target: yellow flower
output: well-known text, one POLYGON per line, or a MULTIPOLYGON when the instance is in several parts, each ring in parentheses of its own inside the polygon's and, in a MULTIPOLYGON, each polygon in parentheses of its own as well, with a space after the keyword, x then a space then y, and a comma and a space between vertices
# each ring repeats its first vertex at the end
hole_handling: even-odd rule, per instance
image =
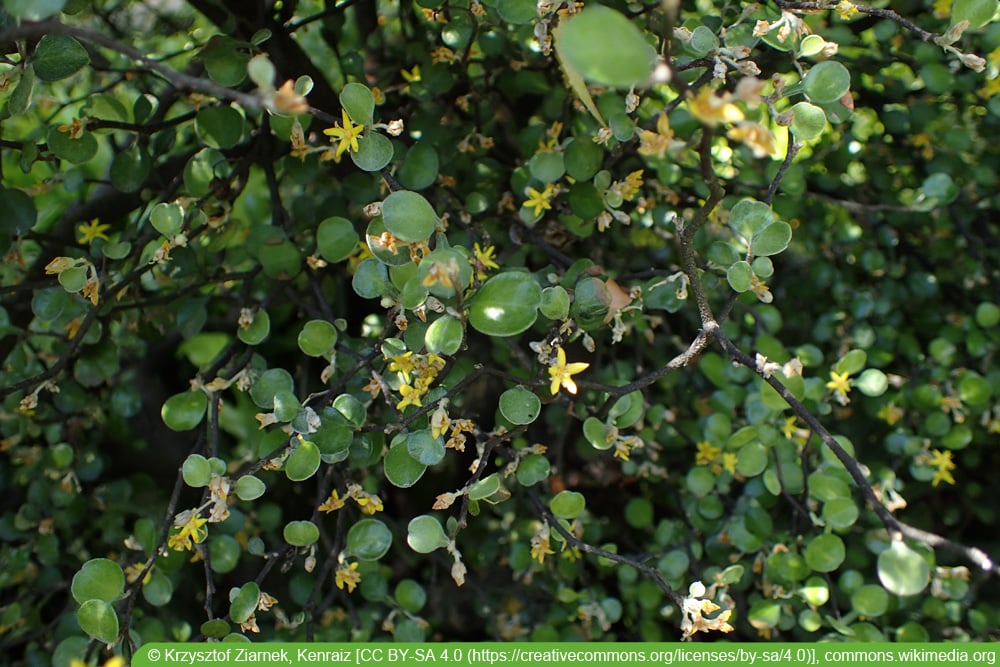
POLYGON ((335 581, 337 588, 343 590, 346 586, 349 593, 353 591, 361 579, 361 575, 357 571, 359 563, 355 562, 348 565, 341 565, 337 570, 335 576, 335 581))
POLYGON ((69 135, 70 139, 76 140, 81 138, 86 124, 78 118, 74 118, 70 124, 63 124, 57 127, 58 131, 69 135))
POLYGON ((785 420, 784 424, 782 428, 782 432, 785 438, 791 441, 796 432, 795 424, 797 420, 796 416, 793 415, 785 420))
POLYGON ((418 82, 421 80, 421 73, 419 65, 415 65, 412 69, 408 71, 404 69, 400 71, 400 73, 404 80, 409 83, 418 82))
POLYGON ((638 151, 640 155, 662 158, 670 148, 674 140, 674 135, 669 125, 669 119, 666 113, 661 113, 657 121, 655 132, 643 129, 638 130, 640 145, 638 151))
POLYGON ((955 485, 955 480, 950 472, 957 467, 953 460, 953 452, 949 450, 944 451, 935 449, 932 455, 926 463, 936 468, 932 481, 932 485, 936 486, 942 481, 955 485))
POLYGON ((324 130, 323 133, 339 141, 335 154, 338 160, 345 151, 356 152, 359 148, 358 139, 362 136, 364 129, 362 125, 354 125, 346 110, 342 108, 342 118, 343 122, 342 126, 336 126, 324 130))
POLYGON ((423 391, 418 387, 414 387, 407 384, 400 385, 399 392, 403 399, 396 405, 397 410, 402 410, 407 406, 411 405, 417 407, 422 407, 421 398, 423 391))
POLYGON ((551 555, 555 553, 550 546, 549 527, 545 525, 530 539, 531 547, 531 558, 538 561, 540 564, 544 564, 544 560, 547 555, 551 555))
POLYGON ((582 372, 589 367, 589 363, 583 362, 578 362, 567 365, 565 351, 560 346, 557 350, 557 359, 556 363, 548 368, 548 372, 551 380, 550 390, 553 395, 557 394, 561 385, 572 394, 577 394, 577 386, 571 376, 582 372))
POLYGON ((322 503, 319 507, 319 511, 325 512, 329 513, 338 510, 343 507, 344 507, 345 503, 344 499, 341 499, 337 491, 333 490, 327 500, 322 503))
POLYGON ((744 116, 741 110, 730 101, 731 95, 727 93, 717 97, 712 90, 705 87, 694 97, 688 100, 688 106, 690 111, 698 120, 707 125, 713 126, 722 123, 735 123, 743 120, 744 116))
POLYGON ((876 416, 886 422, 888 425, 893 426, 900 421, 903 415, 903 410, 893 402, 891 401, 880 408, 876 416))
POLYGON ((528 199, 524 202, 523 206, 532 209, 535 216, 540 216, 546 210, 551 210, 551 198, 555 193, 553 184, 548 184, 543 191, 540 192, 533 188, 527 188, 528 199))
POLYGON ((834 392, 845 398, 850 391, 849 374, 848 372, 841 373, 831 370, 830 374, 831 380, 826 384, 826 388, 833 390, 834 392))
POLYGON ((45 268, 45 271, 47 275, 57 274, 74 267, 80 263, 80 260, 75 260, 71 258, 61 256, 55 258, 48 263, 45 268))
POLYGON ((476 275, 479 280, 486 280, 488 269, 499 269, 500 267, 493 258, 496 249, 492 244, 483 249, 477 241, 474 245, 474 252, 476 275))
POLYGON ((410 383, 410 373, 413 372, 416 366, 416 359, 413 359, 413 354, 411 350, 405 353, 390 358, 389 370, 399 373, 405 383, 410 383))
POLYGON ((432 413, 430 422, 432 437, 437 438, 443 436, 447 431, 451 423, 444 405, 442 404, 432 413))
POLYGON ((754 157, 759 158, 776 155, 775 139, 772 133, 761 124, 752 122, 744 122, 730 129, 727 134, 730 139, 741 142, 751 149, 754 157))
POLYGON ((168 548, 179 551, 193 549, 193 543, 200 543, 206 539, 208 530, 204 527, 208 520, 200 516, 196 510, 188 510, 177 515, 173 524, 180 527, 180 531, 168 539, 168 548))
MULTIPOLYGON (((839 17, 843 20, 846 20, 858 14, 858 10, 854 4, 848 0, 841 0, 835 8, 839 17)), ((935 8, 936 10, 936 3, 935 8)))
POLYGON ((110 224, 100 224, 98 219, 93 219, 88 223, 79 225, 77 229, 79 234, 79 244, 88 244, 97 239, 110 240, 108 235, 104 232, 110 228, 110 224))
POLYGON ((735 453, 727 452, 722 455, 722 466, 724 470, 735 476, 736 472, 737 457, 735 453))
POLYGON ((696 464, 701 465, 707 465, 713 463, 719 456, 722 452, 721 449, 714 446, 709 441, 702 441, 696 444, 697 451, 696 456, 696 464))

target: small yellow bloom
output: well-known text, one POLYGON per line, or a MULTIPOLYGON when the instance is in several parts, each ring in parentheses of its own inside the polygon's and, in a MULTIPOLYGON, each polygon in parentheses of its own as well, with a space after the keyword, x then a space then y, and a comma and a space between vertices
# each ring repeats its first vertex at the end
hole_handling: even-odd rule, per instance
POLYGON ((404 80, 409 83, 420 82, 421 80, 421 71, 419 65, 415 65, 412 69, 408 71, 404 69, 400 71, 400 73, 404 80))
POLYGON ((356 152, 359 148, 358 140, 362 135, 364 130, 363 126, 354 124, 348 114, 346 109, 342 109, 342 126, 336 126, 324 130, 323 133, 339 141, 335 154, 335 158, 339 159, 345 151, 356 152))
POLYGON ((835 8, 839 17, 843 20, 846 20, 854 16, 860 12, 855 5, 848 0, 841 0, 835 8))
POLYGON ((70 124, 63 124, 57 127, 58 131, 69 135, 70 139, 76 140, 82 137, 85 127, 85 123, 78 118, 74 118, 70 124))
POLYGON ((403 399, 396 405, 396 410, 402 410, 406 407, 411 405, 417 407, 422 407, 421 398, 423 391, 413 386, 406 384, 402 384, 399 389, 399 392, 403 399))
POLYGON ((567 364, 565 351, 561 346, 557 350, 557 359, 556 363, 548 368, 548 372, 551 380, 550 391, 554 396, 558 393, 560 386, 564 388, 572 394, 577 394, 577 386, 571 376, 582 372, 589 367, 589 363, 583 362, 578 362, 567 364))
POLYGON ((207 536, 208 531, 205 525, 209 520, 200 516, 196 510, 188 510, 178 514, 173 524, 180 527, 180 531, 168 539, 168 547, 176 551, 193 550, 193 543, 202 543, 207 536))
POLYGON ((661 113, 657 120, 656 128, 655 132, 643 129, 639 129, 638 133, 640 144, 638 151, 640 155, 649 156, 654 156, 658 158, 663 158, 674 142, 674 135, 669 124, 669 119, 666 113, 661 113))
POLYGON ((543 191, 539 191, 533 188, 527 188, 528 199, 524 202, 523 206, 532 209, 535 216, 540 216, 543 212, 552 208, 550 200, 555 193, 553 184, 548 184, 543 191))
POLYGON ((722 452, 721 448, 717 448, 707 441, 702 441, 697 443, 696 464, 701 465, 707 465, 715 462, 722 452))
POLYGON ((405 383, 410 383, 410 374, 416 368, 417 360, 413 358, 413 351, 408 351, 402 354, 390 358, 389 371, 397 372, 405 383))
POLYGON ((727 134, 730 139, 741 142, 752 150, 754 157, 759 158, 776 155, 777 151, 773 134, 761 124, 752 122, 743 122, 730 129, 727 134))
POLYGON ((491 269, 499 269, 500 267, 493 258, 495 251, 495 246, 490 245, 483 249, 477 241, 474 245, 474 253, 476 273, 476 277, 480 280, 485 280, 487 276, 487 271, 491 269))
POLYGON ((903 410, 893 402, 891 400, 890 402, 881 407, 876 416, 886 422, 888 425, 893 426, 900 421, 903 416, 903 410))
POLYGON ((789 440, 792 440, 796 432, 796 424, 797 418, 793 415, 785 420, 784 424, 782 428, 782 432, 785 438, 789 440))
POLYGON ((357 571, 359 563, 355 562, 348 565, 341 565, 337 570, 335 576, 335 581, 337 588, 343 590, 346 586, 349 593, 353 591, 361 579, 361 575, 357 571))
POLYGON ((932 455, 926 463, 936 468, 932 481, 932 485, 936 486, 943 481, 953 485, 956 483, 951 471, 955 469, 956 465, 953 460, 953 452, 949 450, 943 450, 934 449, 932 455))
POLYGON ((46 275, 58 274, 70 268, 77 266, 81 262, 68 257, 59 256, 55 258, 48 263, 45 268, 46 275))
POLYGON ((845 398, 850 391, 849 374, 848 372, 841 373, 831 370, 830 374, 831 380, 826 383, 826 388, 833 390, 834 392, 845 398))
POLYGON ((79 244, 88 244, 97 239, 110 240, 108 235, 105 232, 110 228, 110 224, 100 224, 98 219, 93 219, 88 223, 79 225, 77 229, 79 234, 79 244))
POLYGON ((688 106, 690 111, 698 120, 707 125, 713 126, 722 123, 734 123, 744 120, 744 116, 741 110, 731 102, 731 96, 728 92, 718 97, 711 89, 704 87, 695 97, 688 99, 688 106))
POLYGON ((344 499, 341 499, 337 491, 333 490, 327 500, 322 503, 319 507, 319 511, 325 512, 329 513, 341 509, 345 504, 344 499))
POLYGON ((547 525, 543 525, 541 529, 530 539, 531 547, 531 558, 538 561, 540 564, 544 564, 544 560, 547 555, 553 555, 555 552, 551 549, 550 544, 549 529, 547 525))
POLYGON ((436 438, 444 435, 450 426, 451 422, 444 405, 441 405, 432 413, 430 421, 431 431, 432 437, 436 438))

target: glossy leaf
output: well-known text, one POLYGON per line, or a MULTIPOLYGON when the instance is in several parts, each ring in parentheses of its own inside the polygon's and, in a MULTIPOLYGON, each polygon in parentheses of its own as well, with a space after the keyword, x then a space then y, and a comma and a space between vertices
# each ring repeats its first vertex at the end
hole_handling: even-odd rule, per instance
POLYGON ((879 580, 888 591, 896 595, 905 596, 917 595, 925 589, 930 579, 930 566, 924 557, 900 540, 894 540, 889 547, 879 554, 877 563, 879 580))
POLYGON ((334 350, 338 337, 337 329, 327 320, 310 320, 304 324, 298 336, 297 341, 299 348, 304 354, 314 357, 325 357, 334 350))
POLYGON ((383 464, 386 477, 393 485, 402 488, 408 488, 414 485, 423 475, 426 470, 427 466, 419 462, 410 455, 406 442, 400 441, 393 443, 389 450, 385 455, 383 464))
POLYGON ((425 554, 448 545, 449 541, 438 519, 429 515, 420 515, 411 520, 408 525, 407 536, 407 543, 414 552, 425 554))
POLYGON ((429 202, 421 195, 413 191, 400 190, 392 193, 383 201, 382 208, 383 221, 387 229, 400 240, 408 243, 426 240, 434 231, 439 221, 437 215, 429 202))
POLYGON ((41 81, 52 82, 71 76, 90 63, 90 57, 85 48, 74 38, 68 35, 52 34, 46 34, 38 41, 31 59, 35 74, 41 81))
POLYGON ((650 77, 657 54, 637 26, 619 12, 603 5, 587 5, 579 14, 559 26, 554 32, 556 48, 560 58, 581 74, 587 81, 622 88, 627 88, 646 82, 650 77), (595 44, 600 44, 602 48, 595 48, 595 44))
POLYGON ((525 272, 505 272, 492 277, 482 287, 476 295, 470 307, 469 321, 473 328, 485 334, 493 336, 513 336, 526 330, 536 321, 541 298, 541 289, 534 277, 525 272))
POLYGON ((82 604, 88 600, 98 600, 106 602, 113 602, 119 599, 124 591, 125 579, 121 566, 110 559, 102 558, 96 558, 87 561, 74 576, 71 583, 71 592, 74 599, 77 603, 82 604))
POLYGON ((816 104, 824 105, 839 101, 850 90, 851 78, 850 73, 846 67, 838 61, 829 60, 817 64, 810 69, 803 80, 804 90, 809 99, 816 104))
POLYGON ((317 445, 310 441, 306 440, 300 442, 286 460, 284 468, 287 478, 293 481, 303 481, 312 477, 318 469, 321 461, 321 455, 317 445))
POLYGON ((374 121, 374 111, 375 101, 372 92, 366 85, 356 82, 346 83, 339 96, 340 102, 354 123, 369 127, 374 121))
POLYGON ((112 644, 117 640, 119 631, 119 621, 114 608, 105 601, 97 599, 89 599, 82 604, 76 615, 80 628, 92 638, 107 644, 112 644))
POLYGON ((346 545, 346 552, 362 561, 375 561, 383 557, 388 551, 392 544, 392 533, 385 523, 376 519, 367 518, 360 520, 351 527, 347 534, 346 545))
POLYGON ((342 261, 348 257, 357 248, 359 237, 350 221, 343 217, 336 216, 324 219, 317 228, 317 245, 319 253, 327 262, 334 263, 342 261))
POLYGON ((191 454, 185 460, 182 465, 182 477, 187 485, 196 488, 207 486, 210 482, 212 477, 212 472, 210 463, 205 457, 199 454, 191 454))
POLYGON ((301 521, 292 521, 286 524, 283 530, 283 536, 286 542, 291 545, 297 547, 304 547, 315 543, 319 538, 319 528, 311 521, 303 520, 301 521))
POLYGON ((230 611, 229 615, 233 622, 242 623, 251 617, 255 612, 257 608, 260 596, 260 587, 254 582, 248 582, 240 588, 236 590, 235 594, 231 594, 230 601, 230 611))
POLYGON ((161 409, 161 417, 166 425, 173 431, 188 431, 199 425, 204 417, 208 404, 207 395, 201 391, 187 391, 172 396, 165 401, 161 409))
POLYGON ((539 415, 541 408, 541 402, 537 395, 523 387, 515 387, 505 391, 499 398, 499 409, 504 418, 514 424, 519 425, 529 424, 535 421, 539 415))
POLYGON ((579 516, 584 511, 586 503, 583 495, 577 492, 566 490, 562 490, 550 502, 550 508, 553 514, 558 518, 571 520, 579 516))

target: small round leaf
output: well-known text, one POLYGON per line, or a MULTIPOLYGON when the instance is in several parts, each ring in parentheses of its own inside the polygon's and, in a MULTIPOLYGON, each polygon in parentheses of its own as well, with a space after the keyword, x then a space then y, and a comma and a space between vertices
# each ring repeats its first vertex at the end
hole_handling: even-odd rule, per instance
POLYGON ((577 492, 566 490, 562 490, 550 502, 550 508, 553 514, 558 518, 571 520, 577 517, 584 511, 586 502, 584 496, 577 492))
POLYGON ((385 167, 393 159, 394 149, 392 142, 385 136, 376 132, 367 132, 358 139, 358 150, 350 153, 352 160, 358 168, 370 172, 378 171, 385 167))
POLYGON ((255 313, 251 322, 246 328, 239 327, 237 331, 237 336, 240 340, 248 345, 258 345, 266 339, 270 332, 270 318, 266 311, 262 310, 255 313))
POLYGON ((166 425, 173 431, 187 431, 193 429, 201 423, 207 408, 208 402, 206 394, 201 391, 188 391, 173 395, 165 401, 161 409, 161 417, 166 425))
POLYGON ((469 322, 477 331, 492 336, 513 336, 526 330, 537 320, 537 312, 541 299, 541 289, 534 277, 527 273, 511 271, 493 276, 480 289, 470 307, 469 322))
POLYGON ((833 103, 838 101, 850 90, 850 73, 844 65, 837 61, 827 60, 812 67, 803 80, 804 89, 806 94, 811 101, 820 105, 833 103))
POLYGON ((449 315, 444 315, 431 323, 425 334, 424 339, 428 352, 435 354, 453 355, 461 348, 464 334, 461 321, 449 315))
POLYGON ((312 320, 306 322, 299 334, 297 340, 299 348, 304 354, 314 357, 324 357, 332 351, 338 339, 338 333, 335 327, 330 322, 323 320, 312 320))
POLYGON ((88 600, 96 599, 106 602, 112 602, 120 598, 124 589, 125 579, 121 566, 109 559, 103 558, 95 558, 86 562, 74 576, 71 583, 71 592, 74 599, 81 604, 88 600))
POLYGON ((896 595, 905 596, 917 595, 924 590, 930 580, 930 566, 923 556, 909 547, 902 541, 893 541, 890 546, 879 554, 877 563, 879 580, 888 591, 896 595))
POLYGON ((406 437, 406 446, 408 454, 417 462, 426 466, 435 465, 444 459, 446 450, 442 438, 433 436, 429 430, 420 430, 409 433, 406 437))
POLYGON ((291 545, 297 547, 304 547, 315 543, 319 538, 319 528, 311 521, 303 520, 301 521, 292 521, 286 524, 283 530, 283 536, 286 542, 291 545))
POLYGON ((545 456, 536 454, 531 454, 520 460, 516 473, 516 477, 518 481, 522 486, 529 487, 548 478, 551 468, 549 461, 545 456))
POLYGON ((385 227, 395 236, 402 241, 409 243, 423 241, 429 238, 439 223, 438 217, 430 203, 422 195, 411 191, 401 190, 393 192, 384 199, 382 206, 382 214, 385 227))
POLYGON ((70 76, 90 63, 90 59, 87 50, 74 38, 68 35, 46 34, 39 40, 31 60, 36 76, 43 81, 50 82, 59 80, 70 76))
POLYGON ((588 5, 579 14, 559 26, 554 32, 557 53, 562 61, 589 81, 621 88, 626 88, 646 82, 650 77, 657 54, 639 28, 621 13, 603 5, 588 5), (602 48, 594 48, 599 43, 602 48))
POLYGON ((374 110, 375 102, 373 92, 365 85, 354 81, 345 85, 339 96, 341 104, 355 123, 367 126, 373 125, 374 120, 374 110))
POLYGON ((211 465, 205 457, 199 454, 191 454, 185 460, 182 465, 182 476, 186 484, 194 488, 200 488, 206 486, 210 483, 212 475, 211 465))
POLYGON ((408 525, 407 543, 413 551, 423 554, 430 553, 437 549, 448 545, 449 540, 437 518, 429 515, 420 515, 411 520, 408 525))
POLYGON ((260 589, 257 583, 251 581, 238 589, 235 595, 231 595, 230 610, 230 617, 233 622, 242 623, 248 619, 253 615, 257 608, 260 596, 260 589))
POLYGON ((752 283, 753 273, 751 266, 744 260, 740 260, 729 267, 727 271, 727 281, 733 290, 740 293, 748 291, 751 287, 752 283))
POLYGON ((537 419, 541 409, 541 402, 537 395, 523 387, 518 386, 507 390, 499 397, 499 409, 504 418, 516 425, 524 425, 532 423, 537 419))
POLYGON ((69 133, 59 130, 59 126, 52 125, 49 129, 47 136, 47 143, 50 150, 59 158, 73 164, 81 164, 87 162, 97 154, 98 148, 98 142, 91 132, 84 132, 77 138, 73 139, 69 133))
POLYGON ((119 622, 115 610, 109 603, 98 599, 89 599, 82 604, 76 615, 81 629, 94 639, 111 645, 117 640, 119 632, 119 622))
POLYGON ((374 561, 383 557, 388 551, 392 543, 392 534, 389 528, 380 520, 368 518, 360 520, 348 531, 345 550, 352 555, 363 561, 374 561))
POLYGON ((252 475, 244 475, 238 479, 235 485, 235 492, 240 499, 246 501, 252 501, 262 496, 266 490, 266 484, 258 478, 252 475))
POLYGON ((335 216, 323 220, 317 228, 317 244, 318 250, 323 259, 330 263, 340 262, 347 258, 357 247, 359 240, 359 236, 350 221, 342 217, 335 216))
POLYGON ((313 442, 306 440, 300 443, 285 462, 285 473, 289 480, 296 481, 302 481, 308 479, 314 475, 318 469, 321 461, 321 455, 317 446, 313 442))
POLYGON ((393 444, 385 455, 383 463, 386 478, 394 485, 401 488, 407 488, 412 486, 423 476, 427 466, 414 459, 409 453, 405 442, 398 441, 393 444))
POLYGON ((844 542, 839 536, 832 534, 823 534, 814 538, 808 545, 804 554, 807 565, 814 571, 821 572, 830 572, 835 570, 843 563, 846 553, 844 542))

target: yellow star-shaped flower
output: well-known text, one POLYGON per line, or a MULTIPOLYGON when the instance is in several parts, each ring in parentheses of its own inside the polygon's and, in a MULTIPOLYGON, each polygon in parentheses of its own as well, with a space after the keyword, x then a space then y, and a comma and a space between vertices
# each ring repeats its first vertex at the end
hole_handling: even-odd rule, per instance
POLYGON ((363 126, 354 124, 347 112, 346 109, 342 109, 342 126, 334 126, 323 131, 323 133, 339 141, 334 157, 339 158, 345 151, 356 152, 359 148, 358 140, 362 135, 364 130, 363 126))
POLYGON ((550 210, 552 206, 550 200, 555 193, 553 185, 549 183, 542 192, 532 188, 527 188, 528 199, 524 202, 523 206, 532 209, 535 216, 539 216, 546 210, 550 210))
POLYGON ((87 223, 79 225, 77 229, 79 236, 79 243, 84 244, 88 244, 97 239, 110 240, 106 232, 110 228, 110 224, 101 224, 97 218, 87 223))
POLYGON ((936 486, 942 481, 955 485, 955 480, 950 471, 957 467, 953 460, 953 453, 949 450, 940 450, 934 449, 932 455, 928 461, 928 464, 936 468, 932 481, 932 485, 936 486))
POLYGON ((567 364, 565 351, 560 347, 557 350, 557 362, 548 368, 548 372, 551 380, 550 390, 553 395, 557 394, 560 387, 563 387, 572 394, 577 394, 577 386, 571 376, 580 373, 589 367, 589 363, 579 362, 567 364))
POLYGON ((839 373, 835 371, 831 370, 830 374, 831 380, 826 383, 826 388, 830 389, 839 394, 846 397, 850 391, 849 372, 839 373))

